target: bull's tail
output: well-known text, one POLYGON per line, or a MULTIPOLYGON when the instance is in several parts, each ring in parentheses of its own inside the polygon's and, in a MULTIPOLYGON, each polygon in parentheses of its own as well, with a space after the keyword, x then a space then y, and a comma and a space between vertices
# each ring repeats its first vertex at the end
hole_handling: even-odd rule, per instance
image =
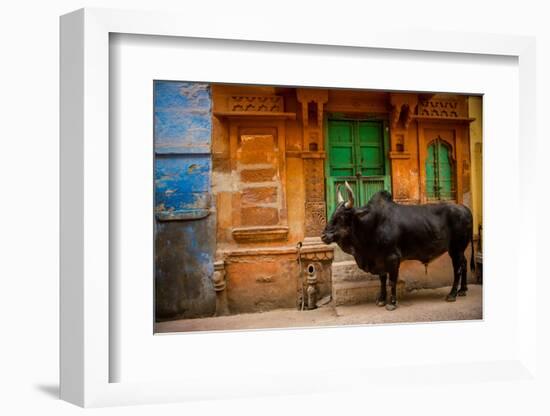
POLYGON ((472 272, 475 272, 476 267, 475 263, 474 248, 473 232, 472 231, 471 238, 471 252, 470 267, 472 272))

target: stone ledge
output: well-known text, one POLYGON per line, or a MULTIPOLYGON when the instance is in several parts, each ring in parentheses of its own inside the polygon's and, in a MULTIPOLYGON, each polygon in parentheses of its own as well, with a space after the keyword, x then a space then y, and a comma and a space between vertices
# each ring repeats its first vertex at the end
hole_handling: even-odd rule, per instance
POLYGON ((388 156, 390 160, 391 159, 410 159, 411 156, 409 152, 404 152, 390 151, 388 156))
POLYGON ((234 228, 232 231, 233 238, 240 243, 249 243, 271 241, 287 240, 289 229, 287 226, 267 226, 265 227, 252 227, 234 228))
POLYGON ((332 267, 333 282, 346 282, 369 281, 374 281, 379 282, 378 276, 373 274, 367 273, 357 267, 355 260, 347 260, 345 261, 333 262, 332 267))
MULTIPOLYGON (((333 283, 333 298, 335 306, 360 304, 361 303, 374 302, 377 300, 380 289, 380 285, 379 281, 369 280, 371 281, 345 282, 333 283)), ((405 288, 405 281, 399 280, 397 284, 397 295, 398 301, 402 298, 405 288)), ((389 283, 387 289, 389 298, 391 291, 389 283)))

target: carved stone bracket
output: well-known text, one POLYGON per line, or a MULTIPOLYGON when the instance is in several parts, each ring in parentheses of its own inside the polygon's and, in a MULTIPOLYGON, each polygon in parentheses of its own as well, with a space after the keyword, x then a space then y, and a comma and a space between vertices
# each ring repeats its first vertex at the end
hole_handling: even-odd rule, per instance
POLYGON ((305 128, 312 124, 318 127, 322 126, 323 112, 323 106, 328 100, 328 90, 312 89, 297 89, 297 98, 302 106, 302 121, 305 128), (313 124, 309 122, 313 121, 309 119, 309 104, 313 104, 316 109, 316 119, 313 124))
POLYGON ((407 130, 410 123, 413 119, 414 117, 414 108, 410 108, 412 107, 408 104, 405 104, 403 108, 404 108, 404 118, 403 122, 404 126, 404 129, 407 130))
POLYGON ((392 129, 396 127, 400 118, 401 110, 401 106, 399 105, 392 105, 392 107, 390 115, 390 121, 392 129))
POLYGON ((391 127, 394 129, 407 129, 411 120, 413 119, 418 105, 418 97, 416 94, 404 93, 392 93, 390 96, 390 100, 392 109, 391 116, 391 127))
POLYGON ((391 117, 391 142, 390 159, 406 159, 410 158, 410 154, 408 151, 408 129, 411 121, 414 119, 416 110, 418 105, 418 97, 416 94, 404 93, 392 93, 390 96, 390 100, 392 108, 391 117))

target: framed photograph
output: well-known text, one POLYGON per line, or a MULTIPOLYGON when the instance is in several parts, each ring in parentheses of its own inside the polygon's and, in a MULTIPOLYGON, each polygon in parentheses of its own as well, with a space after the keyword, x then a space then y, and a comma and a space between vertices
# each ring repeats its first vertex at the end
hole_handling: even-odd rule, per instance
MULTIPOLYGON (((535 108, 535 40, 523 37, 475 34, 380 31, 376 29, 328 34, 319 29, 264 30, 236 36, 229 25, 206 28, 192 22, 182 27, 181 16, 172 14, 86 9, 61 17, 61 398, 84 407, 268 395, 352 391, 390 399, 389 386, 405 396, 418 387, 436 384, 451 391, 458 381, 474 391, 482 383, 539 384, 537 373, 536 301, 532 295, 538 277, 535 262, 536 218, 529 209, 536 197, 531 180, 536 140, 535 108)), ((489 398, 501 394, 496 387, 486 390, 489 398)))

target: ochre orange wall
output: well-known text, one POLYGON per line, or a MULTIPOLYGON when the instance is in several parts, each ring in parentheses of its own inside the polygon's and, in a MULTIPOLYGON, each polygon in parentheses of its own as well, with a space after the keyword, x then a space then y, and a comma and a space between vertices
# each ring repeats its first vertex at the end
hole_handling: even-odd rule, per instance
MULTIPOLYGON (((467 117, 481 118, 478 102, 469 101, 473 111, 468 112, 467 97, 440 95, 398 94, 348 90, 313 90, 288 88, 213 84, 212 88, 213 108, 212 144, 213 162, 212 188, 217 224, 217 258, 225 262, 228 299, 233 310, 253 311, 255 299, 261 294, 263 308, 287 307, 295 301, 293 294, 299 292, 298 281, 287 274, 298 275, 299 271, 296 264, 296 243, 304 240, 306 233, 307 212, 306 161, 317 159, 322 164, 325 140, 323 126, 317 130, 304 120, 312 116, 302 106, 315 99, 321 120, 326 120, 328 116, 369 117, 386 120, 389 127, 390 147, 389 151, 392 191, 395 201, 403 203, 426 203, 424 176, 427 143, 437 134, 445 136, 452 143, 455 161, 457 200, 473 208, 476 221, 481 219, 480 207, 481 195, 480 179, 472 186, 472 170, 479 177, 479 167, 472 167, 470 134, 481 140, 481 129, 467 117), (238 211, 241 191, 238 187, 239 173, 235 171, 235 140, 239 133, 235 125, 259 127, 258 131, 274 127, 279 135, 284 135, 284 143, 279 143, 280 157, 284 159, 282 176, 285 208, 281 218, 281 228, 287 227, 287 231, 277 230, 279 234, 256 240, 244 238, 238 240, 233 230, 240 220, 238 211), (267 96, 283 96, 284 102, 284 113, 280 118, 242 115, 241 119, 231 114, 230 101, 232 96, 267 96), (459 100, 460 116, 453 120, 418 116, 417 103, 448 99, 459 100), (318 149, 312 152, 309 144, 320 131, 321 135, 318 149), (404 148, 399 150, 396 143, 403 140, 404 148)), ((313 257, 316 250, 324 256, 322 274, 326 287, 330 291, 330 249, 319 242, 318 246, 309 246, 313 257)), ((315 181, 324 189, 324 172, 315 181)), ((448 283, 448 272, 443 271, 444 284, 448 283)))

